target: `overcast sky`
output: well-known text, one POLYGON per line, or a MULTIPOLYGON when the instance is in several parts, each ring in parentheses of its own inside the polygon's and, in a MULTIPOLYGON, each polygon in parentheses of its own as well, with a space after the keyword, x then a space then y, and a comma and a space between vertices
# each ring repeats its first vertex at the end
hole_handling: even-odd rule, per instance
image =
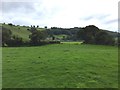
POLYGON ((114 31, 117 31, 118 29, 118 1, 120 0, 36 0, 32 1, 20 0, 21 2, 16 1, 18 0, 3 0, 5 1, 1 3, 0 8, 2 8, 2 16, 0 16, 0 22, 3 23, 3 22, 8 23, 12 23, 18 25, 38 25, 41 27, 47 26, 50 27, 55 27, 53 26, 66 28, 75 27, 84 27, 88 25, 95 25, 100 28, 103 29, 114 31))

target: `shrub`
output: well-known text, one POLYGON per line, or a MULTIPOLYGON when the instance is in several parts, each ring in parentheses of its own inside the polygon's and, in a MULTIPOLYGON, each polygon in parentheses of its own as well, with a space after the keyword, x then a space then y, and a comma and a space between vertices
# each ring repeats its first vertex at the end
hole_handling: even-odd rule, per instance
POLYGON ((9 40, 8 44, 7 42, 8 46, 12 46, 10 47, 15 46, 22 46, 24 43, 21 37, 15 36, 16 35, 12 36, 12 38, 13 39, 9 40))
POLYGON ((8 23, 8 25, 13 26, 13 24, 12 23, 8 23))

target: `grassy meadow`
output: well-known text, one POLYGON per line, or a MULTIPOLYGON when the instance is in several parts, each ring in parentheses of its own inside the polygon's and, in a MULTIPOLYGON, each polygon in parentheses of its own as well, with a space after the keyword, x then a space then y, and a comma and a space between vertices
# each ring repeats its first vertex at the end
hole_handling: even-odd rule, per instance
POLYGON ((70 43, 56 44, 42 46, 30 47, 3 47, 2 51, 3 55, 2 54, 3 64, 3 84, 2 82, 3 88, 32 88, 117 88, 118 86, 118 48, 114 46, 93 45, 85 45, 73 42, 73 44, 70 43))

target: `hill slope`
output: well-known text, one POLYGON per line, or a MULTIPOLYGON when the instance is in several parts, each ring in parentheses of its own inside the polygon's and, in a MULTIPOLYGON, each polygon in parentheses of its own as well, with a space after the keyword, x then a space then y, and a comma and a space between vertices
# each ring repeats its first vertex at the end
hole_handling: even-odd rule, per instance
MULTIPOLYGON (((29 39, 29 35, 32 33, 28 30, 26 30, 31 28, 28 26, 19 26, 11 25, 13 26, 6 24, 2 24, 2 27, 4 27, 12 31, 12 34, 22 38, 24 42, 25 41, 28 41, 29 39)), ((37 28, 37 30, 44 30, 44 28, 37 28)))
POLYGON ((32 33, 26 29, 30 28, 29 27, 17 26, 12 26, 4 24, 3 23, 3 27, 4 27, 11 30, 13 35, 16 35, 23 38, 23 40, 27 41, 28 39, 29 41, 29 35, 32 33))
MULTIPOLYGON (((69 37, 70 35, 71 39, 69 40, 75 40, 72 38, 75 38, 76 34, 78 31, 84 29, 82 28, 75 27, 73 28, 57 28, 57 26, 54 30, 53 28, 51 29, 47 29, 47 31, 49 35, 53 34, 55 37, 56 38, 60 39, 64 39, 64 37, 69 37)), ((1 23, 0 28, 1 26, 8 29, 12 31, 12 34, 22 38, 24 42, 25 41, 29 41, 29 35, 32 33, 28 30, 26 30, 31 28, 32 27, 26 26, 18 26, 20 25, 15 26, 15 25, 2 24, 1 23)), ((116 32, 109 31, 107 30, 103 30, 105 31, 115 38, 119 37, 118 36, 118 33, 116 32)), ((37 30, 45 30, 45 28, 37 28, 37 30)), ((99 29, 102 30, 104 29, 99 29)))

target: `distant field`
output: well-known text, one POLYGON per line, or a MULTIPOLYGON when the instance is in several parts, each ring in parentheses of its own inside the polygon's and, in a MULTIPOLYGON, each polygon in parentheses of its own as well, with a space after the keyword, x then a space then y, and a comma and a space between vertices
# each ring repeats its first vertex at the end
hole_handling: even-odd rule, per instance
POLYGON ((93 88, 91 87, 100 88, 114 88, 118 87, 118 56, 118 52, 117 47, 112 46, 92 45, 83 45, 77 44, 71 43, 73 44, 68 44, 62 43, 64 44, 44 45, 46 46, 34 47, 6 47, 2 49, 3 53, 3 88, 9 88, 7 87, 18 88, 22 87, 27 88, 55 88, 53 87, 59 88, 63 88, 67 87, 72 88, 93 88))
POLYGON ((75 44, 73 45, 77 44, 76 45, 83 43, 78 41, 79 42, 73 41, 71 42, 60 42, 63 44, 75 44))

